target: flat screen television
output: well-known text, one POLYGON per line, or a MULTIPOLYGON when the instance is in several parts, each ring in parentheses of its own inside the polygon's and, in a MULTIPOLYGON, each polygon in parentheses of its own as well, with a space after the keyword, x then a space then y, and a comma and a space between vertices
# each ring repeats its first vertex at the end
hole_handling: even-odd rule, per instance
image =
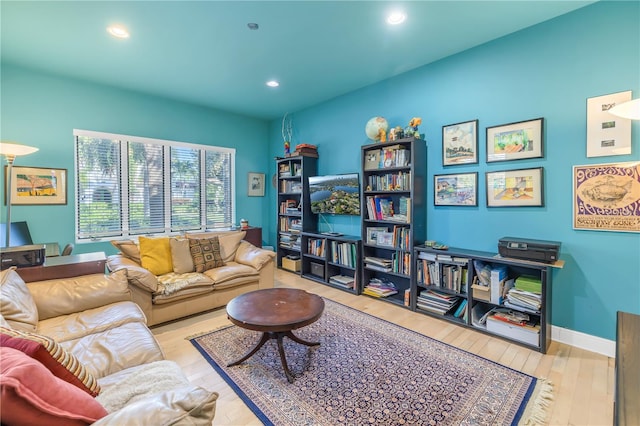
POLYGON ((319 214, 352 215, 361 215, 360 198, 359 174, 355 173, 350 174, 340 174, 309 177, 309 189, 312 213, 319 214))

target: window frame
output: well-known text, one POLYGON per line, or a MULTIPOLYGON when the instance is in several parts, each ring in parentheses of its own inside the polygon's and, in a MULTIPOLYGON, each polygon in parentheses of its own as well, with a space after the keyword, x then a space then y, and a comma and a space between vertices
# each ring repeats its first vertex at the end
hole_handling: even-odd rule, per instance
POLYGON ((141 235, 150 236, 168 236, 184 234, 185 231, 171 231, 171 212, 171 192, 172 188, 170 158, 172 148, 185 148, 199 151, 200 163, 200 228, 190 229, 186 232, 203 232, 211 229, 207 224, 206 181, 206 156, 207 152, 219 153, 230 156, 229 184, 231 188, 231 193, 229 197, 231 203, 230 224, 221 226, 213 229, 230 229, 236 221, 236 148, 231 148, 175 141, 87 130, 73 129, 74 145, 74 198, 75 202, 74 211, 75 220, 74 227, 75 242, 79 244, 111 241, 111 240, 134 239, 141 235), (78 148, 78 137, 84 137, 96 139, 107 139, 119 142, 120 162, 118 169, 120 176, 120 228, 118 235, 79 237, 80 208, 78 148), (129 142, 159 145, 163 146, 164 164, 163 170, 164 180, 163 188, 164 206, 164 232, 142 233, 136 230, 132 232, 130 228, 129 207, 129 197, 126 189, 129 183, 128 147, 129 142))

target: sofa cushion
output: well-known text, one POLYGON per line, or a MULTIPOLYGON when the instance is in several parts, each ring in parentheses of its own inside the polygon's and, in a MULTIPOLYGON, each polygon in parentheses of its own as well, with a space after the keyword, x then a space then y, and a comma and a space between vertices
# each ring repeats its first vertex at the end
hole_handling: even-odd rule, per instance
POLYGON ((135 241, 131 240, 120 240, 118 241, 114 240, 110 243, 119 250, 122 254, 124 256, 131 259, 140 264, 141 263, 140 250, 139 246, 135 241))
POLYGON ((126 270, 118 270, 108 275, 102 274, 92 274, 69 278, 42 281, 27 283, 27 287, 32 295, 37 306, 39 318, 41 320, 104 306, 116 302, 131 300, 131 293, 128 286, 126 270))
POLYGON ((158 285, 157 277, 148 270, 144 268, 138 263, 121 255, 112 255, 107 258, 107 268, 111 271, 116 271, 122 269, 126 270, 127 277, 130 283, 142 289, 152 292, 157 291, 158 285))
POLYGON ((0 347, 1 369, 0 381, 2 390, 0 419, 3 425, 59 425, 70 426, 90 424, 107 415, 107 411, 90 395, 76 387, 54 376, 45 366, 21 352, 12 348, 0 347))
POLYGON ((173 268, 173 272, 177 274, 194 272, 195 268, 190 250, 189 240, 180 238, 175 238, 170 238, 170 244, 173 268))
POLYGON ((218 288, 218 286, 228 281, 245 277, 259 278, 259 272, 254 268, 233 262, 230 262, 224 266, 206 271, 203 273, 212 280, 214 284, 214 288, 218 288))
POLYGON ((162 275, 173 271, 170 245, 168 237, 149 238, 140 235, 139 240, 141 262, 141 266, 148 270, 155 275, 162 275))
POLYGON ((262 269, 262 267, 276 256, 275 252, 270 251, 255 247, 254 245, 245 241, 242 241, 239 246, 236 252, 235 261, 242 264, 253 267, 258 270, 262 269))
POLYGON ((0 347, 8 347, 19 350, 34 359, 38 361, 53 373, 57 377, 79 388, 92 396, 99 395, 100 389, 97 381, 77 359, 76 357, 69 353, 51 338, 23 331, 0 328, 0 347))
POLYGON ((198 239, 189 239, 190 250, 196 272, 203 272, 210 269, 219 267, 225 265, 222 259, 218 237, 198 239))
POLYGON ((27 331, 35 331, 39 320, 37 307, 24 281, 15 270, 15 266, 0 272, 0 311, 5 319, 12 328, 27 331))
POLYGON ((210 231, 212 232, 198 233, 190 233, 186 234, 187 238, 193 239, 218 237, 220 245, 220 249, 223 260, 225 263, 233 261, 240 241, 246 236, 246 231, 210 231))

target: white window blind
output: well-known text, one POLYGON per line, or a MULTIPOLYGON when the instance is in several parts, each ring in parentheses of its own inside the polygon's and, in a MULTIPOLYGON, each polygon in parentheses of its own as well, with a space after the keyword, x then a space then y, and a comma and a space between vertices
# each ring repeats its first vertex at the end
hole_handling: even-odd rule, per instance
POLYGON ((74 130, 76 161, 76 241, 97 241, 130 236, 154 234, 173 234, 190 230, 203 230, 211 228, 229 228, 235 221, 234 173, 235 165, 235 150, 231 149, 80 130, 74 130))

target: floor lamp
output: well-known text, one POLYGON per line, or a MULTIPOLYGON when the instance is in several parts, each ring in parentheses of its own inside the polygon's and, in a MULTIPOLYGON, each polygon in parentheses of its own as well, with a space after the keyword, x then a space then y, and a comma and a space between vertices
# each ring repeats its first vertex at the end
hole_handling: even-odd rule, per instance
POLYGON ((12 190, 11 186, 12 174, 12 167, 16 156, 27 155, 38 151, 38 148, 35 148, 10 142, 0 142, 0 155, 5 157, 7 162, 6 189, 7 217, 6 215, 6 243, 5 247, 10 247, 11 210, 11 202, 12 190))

